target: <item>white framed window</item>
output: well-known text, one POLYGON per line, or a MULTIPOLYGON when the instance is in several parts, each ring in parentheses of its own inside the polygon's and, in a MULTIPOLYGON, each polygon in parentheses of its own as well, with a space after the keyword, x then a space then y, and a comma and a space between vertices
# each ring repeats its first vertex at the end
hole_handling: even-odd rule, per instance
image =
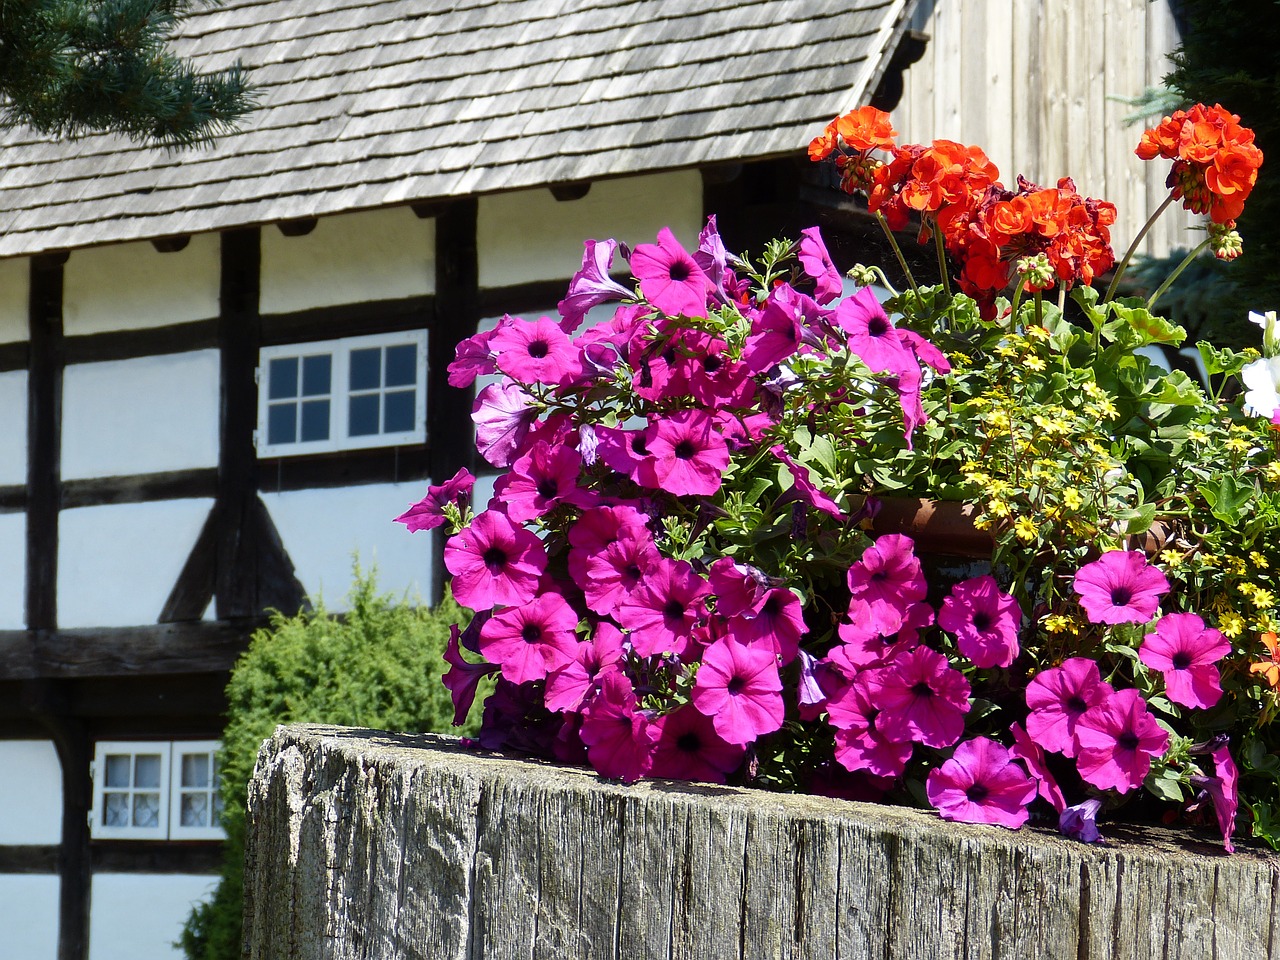
POLYGON ((103 741, 96 744, 93 770, 94 797, 91 818, 91 837, 104 839, 161 840, 215 840, 225 838, 219 820, 221 805, 217 777, 217 752, 220 746, 216 741, 103 741))
POLYGON ((427 334, 426 330, 398 332, 261 348, 258 372, 259 403, 257 445, 259 456, 283 456, 425 442, 427 334))

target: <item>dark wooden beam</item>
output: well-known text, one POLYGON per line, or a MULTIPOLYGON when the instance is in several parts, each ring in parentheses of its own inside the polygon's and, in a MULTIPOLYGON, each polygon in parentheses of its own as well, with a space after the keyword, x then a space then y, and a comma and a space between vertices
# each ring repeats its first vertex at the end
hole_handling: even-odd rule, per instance
POLYGON ((222 841, 183 842, 113 841, 94 840, 90 845, 91 869, 96 872, 162 874, 219 874, 222 865, 223 847, 222 841))
POLYGON ((425 328, 434 312, 434 298, 430 296, 415 296, 401 299, 322 307, 287 313, 263 315, 260 320, 263 346, 340 338, 358 333, 376 333, 425 328))
POLYGON ((500 316, 504 314, 511 314, 534 320, 534 314, 547 314, 556 317, 556 306, 566 294, 570 280, 567 276, 564 280, 540 281, 498 288, 481 289, 478 294, 478 310, 479 318, 500 316))
POLYGON ((27 341, 20 342, 0 344, 0 372, 4 372, 27 369, 29 365, 29 346, 27 341))
POLYGON ((128 359, 165 354, 173 354, 217 347, 217 320, 209 319, 160 327, 137 330, 123 330, 69 337, 65 341, 66 363, 78 363, 128 359))
POLYGON ((26 509, 28 499, 26 486, 9 485, 11 486, 0 486, 0 513, 22 512, 26 509))
POLYGON ((57 874, 58 868, 59 844, 51 845, 0 845, 0 875, 23 874, 57 874))
POLYGON ((314 230, 318 222, 317 217, 304 217, 278 222, 276 225, 282 235, 286 237, 297 237, 309 234, 314 230))
POLYGON ((62 321, 64 256, 31 257, 29 304, 28 434, 25 610, 27 627, 38 630, 56 627, 57 546, 60 487, 61 403, 65 349, 62 321))
POLYGON ((64 481, 62 485, 61 504, 63 509, 111 504, 147 502, 159 500, 214 497, 217 489, 217 471, 212 467, 127 476, 105 477, 64 481))
POLYGON ((167 253, 178 252, 185 249, 189 245, 190 239, 190 235, 181 234, 183 235, 173 235, 165 237, 153 238, 151 242, 155 250, 160 253, 167 253))
MULTIPOLYGON (((431 467, 430 451, 420 445, 404 447, 377 448, 293 457, 283 457, 260 461, 259 486, 263 492, 269 492, 378 483, 397 483, 427 478, 431 467)), ((454 411, 455 415, 465 416, 466 410, 457 406, 454 411)))

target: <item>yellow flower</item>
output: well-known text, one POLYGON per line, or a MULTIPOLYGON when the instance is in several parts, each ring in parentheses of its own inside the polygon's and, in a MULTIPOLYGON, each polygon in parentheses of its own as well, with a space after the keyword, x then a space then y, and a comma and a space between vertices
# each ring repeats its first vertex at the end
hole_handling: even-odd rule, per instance
POLYGON ((1263 610, 1271 608, 1275 603, 1275 595, 1269 590, 1263 588, 1255 587, 1250 598, 1256 609, 1263 610))
POLYGON ((1269 568, 1269 563, 1266 557, 1256 551, 1251 551, 1249 557, 1251 563, 1256 567, 1264 570, 1269 568))
POLYGON ((1083 499, 1078 491, 1074 488, 1068 488, 1063 493, 1062 501, 1064 506, 1068 509, 1074 511, 1079 510, 1083 504, 1083 499))
POLYGON ((1188 438, 1193 441, 1203 443, 1209 441, 1209 435, 1203 431, 1197 428, 1192 428, 1188 430, 1188 438))
POLYGON ((997 499, 993 499, 988 504, 988 513, 997 518, 1006 518, 1010 516, 1012 512, 1010 505, 1005 501, 997 499))
POLYGON ((1233 436, 1228 438, 1222 445, 1230 451, 1240 453, 1247 452, 1250 445, 1248 441, 1242 438, 1233 436))
POLYGON ((1055 634, 1069 631, 1074 634, 1079 634, 1079 629, 1073 618, 1060 614, 1052 614, 1045 617, 1043 623, 1046 631, 1055 634))
POLYGON ((1014 522, 1014 532, 1018 539, 1024 542, 1029 542, 1034 541, 1037 537, 1037 527, 1035 523, 1031 518, 1025 516, 1021 516, 1014 522))
POLYGON ((1030 325, 1025 328, 1024 332, 1028 337, 1045 341, 1049 340, 1051 335, 1045 327, 1038 325, 1030 325))
POLYGON ((1044 360, 1038 356, 1033 354, 1029 354, 1023 357, 1023 363, 1026 368, 1036 372, 1042 372, 1046 366, 1044 360))
POLYGON ((1263 474, 1268 482, 1276 484, 1280 484, 1280 461, 1274 461, 1267 464, 1263 467, 1263 474))
POLYGON ((1220 614, 1218 621, 1218 628, 1221 633, 1229 638, 1233 639, 1239 636, 1243 630, 1245 625, 1244 618, 1233 611, 1228 611, 1220 614))
POLYGON ((1182 565, 1184 558, 1184 554, 1178 550, 1172 549, 1163 549, 1160 554, 1161 559, 1169 568, 1177 568, 1182 565))

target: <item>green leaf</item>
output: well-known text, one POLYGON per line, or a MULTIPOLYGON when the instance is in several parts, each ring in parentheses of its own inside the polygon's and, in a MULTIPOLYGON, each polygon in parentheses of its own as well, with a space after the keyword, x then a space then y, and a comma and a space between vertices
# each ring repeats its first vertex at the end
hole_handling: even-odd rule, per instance
POLYGON ((1151 526, 1154 521, 1156 510, 1155 504, 1149 503, 1143 503, 1142 505, 1129 511, 1125 531, 1129 536, 1145 533, 1151 526))
POLYGON ((1214 483, 1200 485, 1197 489, 1209 504, 1213 516, 1224 523, 1234 525, 1240 522, 1244 508, 1254 496, 1255 490, 1252 485, 1240 485, 1233 474, 1227 473, 1219 477, 1214 483))
POLYGON ((1162 776, 1149 776, 1144 783, 1146 790, 1161 800, 1180 804, 1184 798, 1182 787, 1176 776, 1170 778, 1167 770, 1162 776))
POLYGON ((1187 336, 1184 328, 1148 311, 1142 298, 1125 298, 1114 302, 1112 307, 1116 320, 1104 326, 1104 336, 1111 327, 1115 339, 1129 347, 1136 348, 1158 343, 1174 345, 1181 344, 1187 336))

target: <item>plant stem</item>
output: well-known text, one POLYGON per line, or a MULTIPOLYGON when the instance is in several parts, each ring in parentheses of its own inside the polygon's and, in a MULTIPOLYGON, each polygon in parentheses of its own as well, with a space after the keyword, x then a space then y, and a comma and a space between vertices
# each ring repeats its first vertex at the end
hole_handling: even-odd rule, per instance
POLYGON ((1042 309, 1042 292, 1037 289, 1034 293, 1035 321, 1037 326, 1043 326, 1042 309))
POLYGON ((1101 302, 1105 303, 1111 299, 1129 263, 1141 242, 1155 222, 1169 205, 1173 202, 1175 196, 1171 193, 1159 207, 1155 210, 1135 237, 1125 254, 1111 281, 1101 302))
POLYGON ((944 247, 941 232, 937 230, 935 224, 934 235, 935 244, 938 260, 941 282, 948 296, 951 292, 948 273, 946 266, 946 260, 944 247))
POLYGON ((920 299, 919 288, 900 248, 882 213, 876 211, 876 218, 886 236, 905 275, 915 295, 918 303, 920 299))
POLYGON ((1207 238, 1188 254, 1173 272, 1168 276, 1147 301, 1146 308, 1150 312, 1159 298, 1185 269, 1211 242, 1211 238, 1207 238))

